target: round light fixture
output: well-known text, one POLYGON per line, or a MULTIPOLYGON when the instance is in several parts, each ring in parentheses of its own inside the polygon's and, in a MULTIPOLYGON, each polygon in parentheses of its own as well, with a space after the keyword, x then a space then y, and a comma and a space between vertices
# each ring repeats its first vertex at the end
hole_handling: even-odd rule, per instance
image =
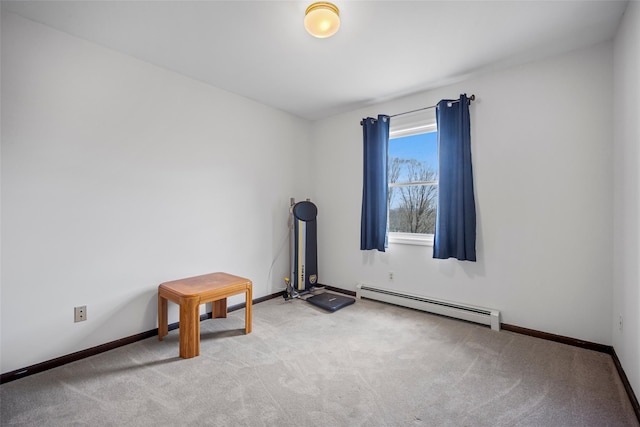
POLYGON ((326 38, 332 36, 338 31, 340 24, 339 10, 334 4, 327 2, 315 2, 306 8, 304 23, 306 30, 315 37, 320 38, 326 38))

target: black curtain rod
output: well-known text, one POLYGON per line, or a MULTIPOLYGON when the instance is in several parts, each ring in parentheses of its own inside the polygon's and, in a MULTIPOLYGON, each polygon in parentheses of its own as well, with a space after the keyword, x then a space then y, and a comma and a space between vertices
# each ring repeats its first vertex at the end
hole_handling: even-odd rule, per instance
MULTIPOLYGON (((432 105, 434 106, 430 106, 418 109, 400 113, 393 115, 389 116, 390 118, 403 115, 412 113, 429 109, 435 108, 438 106, 436 105, 432 105)), ((471 102, 475 100, 475 95, 473 94, 468 98, 471 102)), ((449 102, 451 103, 455 103, 460 101, 459 100, 453 100, 449 102)))
MULTIPOLYGON (((395 114, 393 115, 387 116, 390 118, 403 115, 412 113, 429 109, 436 108, 437 106, 438 105, 435 105, 431 106, 425 107, 418 109, 409 111, 395 114)), ((473 94, 467 99, 470 101, 474 101, 475 99, 475 94, 473 94)), ((459 102, 459 100, 452 100, 448 102, 450 103, 450 104, 459 102)), ((363 121, 361 121, 360 124, 363 125, 363 121)))

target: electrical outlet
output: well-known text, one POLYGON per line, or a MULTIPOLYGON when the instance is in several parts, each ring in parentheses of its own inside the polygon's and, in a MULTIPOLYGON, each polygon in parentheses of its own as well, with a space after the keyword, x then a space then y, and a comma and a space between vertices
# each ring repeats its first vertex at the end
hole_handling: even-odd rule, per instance
POLYGON ((389 281, 393 281, 394 279, 394 273, 391 271, 388 272, 388 277, 389 281))
POLYGON ((623 329, 623 317, 621 313, 619 316, 619 331, 622 331, 623 329))
POLYGON ((87 307, 85 306, 79 306, 74 308, 74 322, 79 322, 88 320, 87 319, 87 307))

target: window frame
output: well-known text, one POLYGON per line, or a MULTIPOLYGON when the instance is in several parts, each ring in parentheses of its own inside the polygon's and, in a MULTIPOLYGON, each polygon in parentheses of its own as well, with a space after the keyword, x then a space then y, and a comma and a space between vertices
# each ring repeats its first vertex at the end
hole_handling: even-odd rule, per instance
MULTIPOLYGON (((425 113, 413 114, 409 117, 398 119, 392 119, 390 125, 389 140, 415 135, 437 132, 437 126, 435 113, 435 109, 430 109, 432 110, 425 113)), ((397 244, 421 246, 433 246, 434 240, 434 234, 395 232, 388 231, 388 244, 397 244)), ((413 185, 439 185, 439 181, 416 181, 414 182, 391 183, 387 182, 388 189, 395 187, 399 187, 413 185)), ((387 202, 387 208, 389 212, 390 206, 387 202)))

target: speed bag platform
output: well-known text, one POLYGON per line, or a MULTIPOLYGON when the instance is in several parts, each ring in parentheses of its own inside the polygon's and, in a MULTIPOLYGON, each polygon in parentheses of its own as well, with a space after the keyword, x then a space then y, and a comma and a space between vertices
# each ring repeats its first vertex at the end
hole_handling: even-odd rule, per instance
POLYGON ((293 205, 292 210, 294 226, 293 225, 292 248, 292 274, 293 280, 292 287, 298 291, 307 291, 317 284, 317 226, 316 219, 318 211, 316 205, 309 201, 301 201, 293 205))

